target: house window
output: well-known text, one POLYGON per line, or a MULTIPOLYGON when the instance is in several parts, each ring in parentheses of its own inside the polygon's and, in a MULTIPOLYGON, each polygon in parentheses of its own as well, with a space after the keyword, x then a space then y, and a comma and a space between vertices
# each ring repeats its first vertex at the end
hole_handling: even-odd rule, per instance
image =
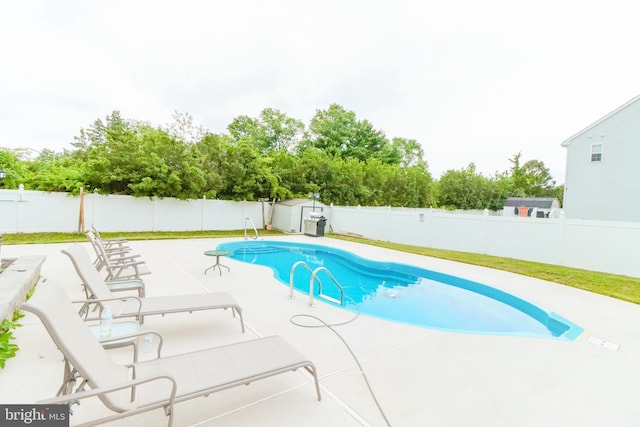
POLYGON ((591 162, 602 162, 603 146, 603 144, 592 144, 591 147, 591 152, 590 159, 591 157, 591 162))

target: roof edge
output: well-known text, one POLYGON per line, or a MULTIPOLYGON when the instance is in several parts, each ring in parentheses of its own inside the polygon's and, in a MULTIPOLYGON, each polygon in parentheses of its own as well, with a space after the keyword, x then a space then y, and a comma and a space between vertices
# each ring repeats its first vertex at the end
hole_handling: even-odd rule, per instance
POLYGON ((629 106, 640 100, 640 95, 638 95, 633 98, 614 110, 597 120, 588 126, 579 131, 568 138, 559 145, 566 147, 570 145, 572 141, 581 135, 585 133, 594 127, 603 122, 612 116, 623 110, 629 106))

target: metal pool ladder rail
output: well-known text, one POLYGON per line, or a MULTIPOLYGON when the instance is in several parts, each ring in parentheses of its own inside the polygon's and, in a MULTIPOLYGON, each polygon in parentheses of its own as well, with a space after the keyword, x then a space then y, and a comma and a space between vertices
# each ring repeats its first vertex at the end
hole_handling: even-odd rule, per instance
POLYGON ((248 218, 245 218, 244 237, 245 241, 246 240, 248 239, 247 234, 247 222, 249 222, 255 233, 255 237, 252 238, 255 240, 259 239, 258 238, 258 232, 251 218, 246 217, 248 218))
POLYGON ((314 295, 314 286, 316 279, 318 282, 318 289, 319 293, 318 297, 325 299, 340 305, 344 305, 344 292, 343 288, 337 280, 326 267, 319 267, 314 270, 313 271, 305 261, 298 261, 291 268, 290 273, 289 298, 293 298, 294 276, 295 269, 299 266, 302 266, 308 270, 311 274, 309 286, 309 295, 310 299, 308 305, 313 308, 314 304, 313 301, 314 295), (321 279, 317 275, 318 273, 324 271, 337 287, 340 292, 340 300, 327 295, 323 294, 323 285, 321 279))

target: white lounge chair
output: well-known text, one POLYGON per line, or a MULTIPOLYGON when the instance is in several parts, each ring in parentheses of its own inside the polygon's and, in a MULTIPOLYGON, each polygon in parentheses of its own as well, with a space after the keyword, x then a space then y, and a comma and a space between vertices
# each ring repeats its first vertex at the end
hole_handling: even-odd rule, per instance
POLYGON ((76 402, 82 399, 97 396, 107 408, 114 413, 81 425, 95 425, 156 409, 163 408, 168 417, 168 426, 173 424, 174 404, 276 375, 302 368, 311 374, 315 383, 317 398, 321 399, 316 367, 280 336, 273 336, 125 365, 117 364, 98 342, 77 314, 63 289, 50 281, 39 285, 30 299, 21 308, 37 315, 68 362, 84 380, 77 392, 38 402, 40 404, 59 404, 76 402), (83 390, 86 385, 91 390, 83 390))
POLYGON ((96 303, 101 307, 106 301, 113 312, 113 318, 135 317, 141 324, 144 320, 144 316, 217 309, 230 309, 234 315, 239 314, 242 332, 244 332, 244 325, 241 307, 230 294, 225 292, 190 294, 186 294, 166 296, 146 297, 142 298, 133 296, 119 297, 112 292, 94 267, 87 252, 81 245, 76 243, 62 250, 71 260, 82 282, 83 286, 87 289, 91 299, 86 302, 87 311, 91 304, 96 303))
POLYGON ((120 237, 106 239, 102 238, 101 234, 95 226, 91 226, 91 230, 97 238, 103 245, 107 249, 113 249, 117 248, 124 249, 130 249, 129 243, 126 238, 120 237))
POLYGON ((133 250, 126 240, 122 240, 117 242, 117 244, 110 241, 105 242, 100 236, 98 232, 93 228, 90 230, 85 231, 85 235, 89 238, 92 244, 96 243, 101 245, 104 249, 109 255, 122 254, 130 253, 133 250))
POLYGON ((89 240, 96 254, 96 258, 93 263, 96 269, 100 272, 104 266, 107 274, 106 280, 126 279, 133 278, 140 279, 140 276, 152 273, 146 263, 142 260, 140 255, 130 253, 130 248, 122 249, 120 248, 106 249, 92 231, 86 231, 85 234, 89 240))

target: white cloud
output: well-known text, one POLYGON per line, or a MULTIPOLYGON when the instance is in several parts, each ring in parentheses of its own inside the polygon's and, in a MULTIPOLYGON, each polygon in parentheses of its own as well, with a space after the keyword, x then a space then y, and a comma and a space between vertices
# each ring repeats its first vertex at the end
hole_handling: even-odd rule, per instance
POLYGON ((292 0, 260 1, 117 1, 103 2, 26 0, 2 5, 0 12, 0 37, 3 41, 0 57, 0 146, 64 149, 83 127, 117 109, 124 117, 166 124, 174 111, 187 112, 212 132, 223 132, 236 115, 257 116, 263 108, 273 107, 307 123, 316 111, 337 102, 391 137, 415 138, 423 145, 435 177, 448 169, 461 169, 472 161, 485 175, 510 168, 510 157, 521 151, 524 159, 542 159, 560 184, 564 178, 565 153, 560 142, 639 93, 640 61, 635 53, 640 30, 635 21, 640 7, 630 1, 560 1, 515 2, 506 0, 354 1, 301 2, 292 0))

